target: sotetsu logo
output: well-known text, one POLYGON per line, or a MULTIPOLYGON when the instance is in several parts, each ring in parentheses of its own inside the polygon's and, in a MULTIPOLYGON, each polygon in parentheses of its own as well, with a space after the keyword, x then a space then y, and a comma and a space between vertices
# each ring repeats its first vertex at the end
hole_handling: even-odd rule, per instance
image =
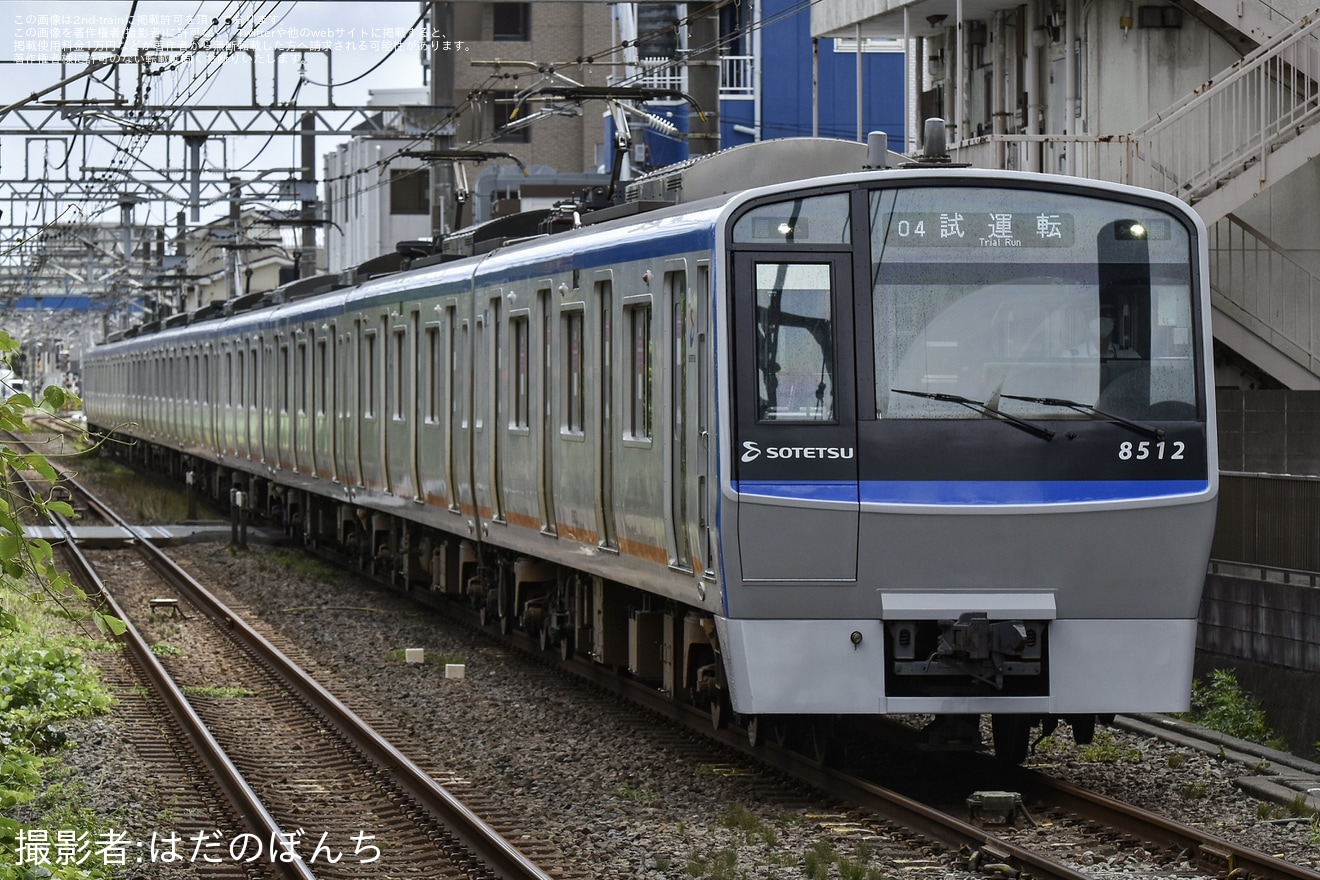
POLYGON ((855 459, 855 447, 768 446, 763 450, 756 441, 743 441, 741 462, 749 463, 757 460, 763 455, 768 459, 855 459))

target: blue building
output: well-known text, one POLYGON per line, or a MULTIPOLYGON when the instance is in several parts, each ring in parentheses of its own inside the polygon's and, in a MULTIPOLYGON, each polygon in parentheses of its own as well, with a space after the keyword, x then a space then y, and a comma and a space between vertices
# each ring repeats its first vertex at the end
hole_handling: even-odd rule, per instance
MULTIPOLYGON (((734 4, 723 8, 722 35, 737 35, 728 45, 722 64, 721 99, 721 147, 728 147, 759 140, 805 136, 858 139, 857 99, 858 89, 857 39, 812 39, 809 5, 793 0, 758 0, 753 4, 734 4)), ((861 141, 869 131, 885 131, 889 136, 891 148, 902 153, 905 133, 903 55, 901 41, 862 38, 860 79, 862 95, 861 141)))
MULTIPOLYGON (((860 72, 856 39, 812 39, 810 5, 799 0, 750 0, 724 6, 720 12, 720 148, 779 138, 816 136, 865 141, 868 131, 886 131, 893 150, 903 152, 905 143, 904 60, 901 40, 862 38, 860 72), (862 120, 858 125, 858 83, 862 92, 862 120)), ((687 67, 681 61, 690 49, 684 33, 671 25, 684 17, 685 3, 639 3, 614 6, 616 37, 627 49, 624 75, 615 82, 641 84, 689 92, 687 67)), ((651 123, 634 128, 634 149, 630 159, 635 171, 648 170, 688 159, 687 131, 691 108, 683 101, 652 101, 643 108, 652 118, 651 123)), ((607 144, 613 129, 607 120, 607 144)))

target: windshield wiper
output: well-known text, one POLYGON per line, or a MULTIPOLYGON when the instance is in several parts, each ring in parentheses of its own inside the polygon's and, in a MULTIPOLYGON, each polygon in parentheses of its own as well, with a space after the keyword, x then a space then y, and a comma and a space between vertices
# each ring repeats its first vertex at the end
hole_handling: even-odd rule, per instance
POLYGON ((1113 421, 1129 429, 1157 440, 1162 440, 1166 434, 1163 430, 1152 426, 1143 425, 1120 416, 1098 409, 1092 405, 1061 398, 1020 396, 1008 394, 1000 394, 1001 398, 1034 403, 1047 406, 1066 407, 1087 415, 1096 416, 1113 421))
POLYGON ((985 403, 959 395, 944 393, 916 391, 892 388, 890 392, 917 397, 960 404, 981 414, 1002 421, 1050 442, 1055 436, 1053 432, 1014 416, 1001 412, 985 403))

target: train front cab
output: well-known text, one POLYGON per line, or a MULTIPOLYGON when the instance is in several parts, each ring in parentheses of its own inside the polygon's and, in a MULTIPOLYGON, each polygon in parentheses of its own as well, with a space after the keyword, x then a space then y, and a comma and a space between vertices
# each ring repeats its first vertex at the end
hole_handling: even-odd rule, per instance
POLYGON ((1027 719, 1183 709, 1189 696, 1197 611, 1213 525, 1217 476, 1212 404, 1207 394, 1203 226, 1175 203, 1127 191, 1114 196, 1055 178, 1022 183, 973 172, 934 179, 897 172, 808 193, 768 195, 729 211, 721 361, 732 364, 720 411, 724 445, 721 521, 726 612, 716 620, 733 709, 743 715, 987 713, 1014 729, 1027 719))

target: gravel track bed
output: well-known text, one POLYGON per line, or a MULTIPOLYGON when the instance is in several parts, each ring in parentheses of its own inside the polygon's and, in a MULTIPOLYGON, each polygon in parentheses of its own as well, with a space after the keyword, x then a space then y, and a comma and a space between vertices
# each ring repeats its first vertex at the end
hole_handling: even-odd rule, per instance
MULTIPOLYGON (((428 612, 344 574, 305 569, 286 552, 260 546, 239 555, 217 544, 195 544, 171 551, 200 579, 232 605, 244 607, 297 648, 298 660, 371 723, 388 727, 395 743, 461 797, 465 786, 502 791, 536 821, 580 869, 580 878, 805 877, 823 844, 845 859, 867 850, 879 876, 975 877, 954 858, 907 847, 904 836, 809 794, 787 795, 785 785, 744 767, 713 743, 676 746, 664 737, 652 743, 647 715, 600 711, 601 699, 549 672, 532 670, 500 648, 443 624, 428 612), (403 664, 403 648, 425 648, 426 664, 403 664), (466 663, 465 679, 445 679, 444 662, 466 663)), ((1153 738, 1106 730, 1123 759, 1109 764, 1083 760, 1071 744, 1032 757, 1030 766, 1319 870, 1320 850, 1307 823, 1282 824, 1232 783, 1252 769, 1153 738)), ((69 763, 96 772, 95 807, 106 812, 133 810, 137 827, 152 828, 152 820, 139 814, 159 797, 129 748, 105 731, 117 724, 113 717, 89 723, 69 763)), ((1191 865, 1155 874, 1124 845, 1073 852, 1083 870, 1098 877, 1198 877, 1191 865)), ((1075 848, 1062 825, 1004 833, 1068 852, 1075 848)), ((176 819, 166 811, 153 827, 167 830, 176 819)), ((123 876, 151 876, 128 869, 123 876)))
MULTIPOLYGON (((603 698, 548 671, 527 668, 504 650, 444 623, 398 596, 371 588, 349 574, 294 571, 290 553, 259 546, 241 555, 216 545, 199 544, 173 552, 205 584, 226 584, 221 597, 259 617, 302 653, 315 675, 372 722, 390 726, 397 744, 461 796, 464 786, 504 792, 545 828, 586 878, 719 876, 719 859, 737 864, 735 877, 800 877, 814 847, 824 843, 847 859, 861 841, 876 854, 869 862, 890 876, 921 866, 929 876, 972 876, 955 861, 930 852, 894 850, 890 832, 837 805, 822 804, 809 793, 786 797, 784 786, 742 767, 719 747, 699 742, 677 747, 663 737, 652 743, 647 715, 601 708, 603 698), (402 651, 423 647, 426 664, 403 664, 402 651), (445 679, 445 662, 465 663, 465 679, 445 679)), ((1319 863, 1309 826, 1272 824, 1262 818, 1259 806, 1232 784, 1250 769, 1150 738, 1105 730, 1128 759, 1110 763, 1083 761, 1071 744, 1034 756, 1030 763, 1042 770, 1308 866, 1319 863)), ((1146 860, 1117 843, 1072 852, 1082 869, 1100 875, 1152 876, 1146 860)), ((1024 844, 1076 850, 1065 823, 1045 825, 1051 817, 1038 817, 1044 827, 1004 833, 1024 844)), ((1169 876, 1197 876, 1189 864, 1169 876)))

